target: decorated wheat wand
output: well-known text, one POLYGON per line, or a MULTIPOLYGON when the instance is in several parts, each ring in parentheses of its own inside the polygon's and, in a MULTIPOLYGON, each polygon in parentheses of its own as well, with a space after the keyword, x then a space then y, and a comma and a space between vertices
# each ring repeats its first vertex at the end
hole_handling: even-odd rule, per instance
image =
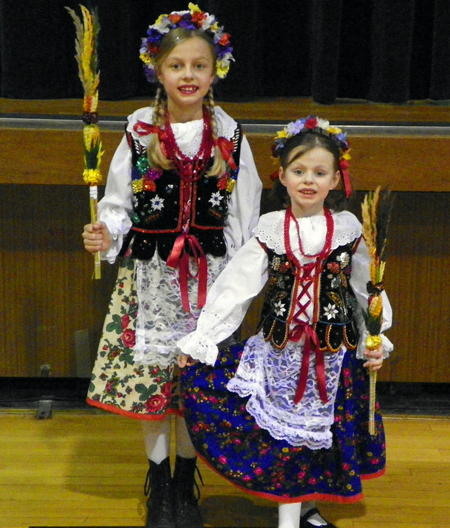
MULTIPOLYGON (((98 120, 98 89, 100 81, 100 76, 98 68, 97 47, 98 35, 100 28, 96 11, 90 12, 85 6, 81 5, 82 19, 71 9, 66 7, 75 24, 76 30, 76 36, 75 43, 76 53, 75 57, 78 64, 78 73, 84 90, 83 109, 83 115, 82 119, 84 123, 83 134, 85 168, 83 172, 83 179, 89 186, 91 223, 97 222, 98 184, 102 178, 99 168, 103 154, 99 128, 97 124, 98 120)), ((94 279, 101 279, 101 267, 100 252, 95 252, 94 257, 94 279)))
MULTIPOLYGON (((370 350, 375 350, 381 345, 382 339, 380 334, 381 330, 383 312, 382 293, 384 289, 383 280, 385 269, 385 252, 387 240, 387 233, 392 207, 392 195, 388 189, 382 190, 378 186, 374 192, 370 192, 366 195, 362 204, 363 234, 371 259, 370 266, 370 280, 367 284, 367 290, 369 294, 368 307, 363 313, 368 334, 366 341, 366 347, 370 350)), ((370 370, 369 430, 370 435, 375 435, 375 408, 377 372, 370 370)))

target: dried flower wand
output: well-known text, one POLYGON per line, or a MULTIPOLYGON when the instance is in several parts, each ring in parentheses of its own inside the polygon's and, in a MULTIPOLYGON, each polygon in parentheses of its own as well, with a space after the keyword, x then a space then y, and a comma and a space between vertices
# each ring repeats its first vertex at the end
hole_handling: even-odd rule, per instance
MULTIPOLYGON (((85 6, 81 5, 82 19, 71 9, 66 7, 75 24, 76 30, 76 37, 75 41, 76 53, 75 57, 77 61, 79 76, 84 90, 83 109, 83 115, 82 119, 84 124, 83 133, 85 168, 83 172, 83 179, 89 186, 90 208, 91 222, 95 223, 97 219, 97 206, 98 196, 97 185, 102 179, 99 167, 104 153, 100 136, 100 131, 97 124, 98 120, 98 89, 100 81, 97 52, 98 35, 100 28, 96 11, 90 12, 85 6)), ((100 252, 95 252, 94 257, 94 278, 101 279, 101 267, 100 252)))
MULTIPOLYGON (((382 291, 384 290, 383 280, 385 268, 385 252, 387 240, 387 233, 393 200, 389 189, 382 190, 378 186, 374 192, 370 192, 366 195, 362 204, 363 234, 371 259, 370 266, 370 280, 367 284, 367 290, 369 294, 367 311, 363 311, 367 331, 366 346, 369 350, 375 350, 381 345, 382 339, 380 335, 383 315, 382 291)), ((370 435, 375 435, 375 409, 377 372, 370 370, 369 430, 370 435)))

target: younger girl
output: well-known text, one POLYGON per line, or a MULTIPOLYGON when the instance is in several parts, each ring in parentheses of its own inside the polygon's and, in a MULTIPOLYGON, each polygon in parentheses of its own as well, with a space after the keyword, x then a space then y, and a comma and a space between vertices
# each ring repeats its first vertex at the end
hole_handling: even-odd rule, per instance
POLYGON ((205 299, 207 290, 229 259, 249 238, 258 218, 261 187, 249 145, 238 124, 219 107, 214 106, 212 85, 216 78, 226 77, 232 57, 229 36, 218 24, 214 16, 201 11, 195 4, 189 4, 189 10, 162 15, 150 26, 140 50, 148 80, 160 82, 154 106, 141 109, 129 116, 125 134, 112 160, 104 197, 99 204, 99 222, 85 226, 83 236, 86 249, 91 252, 102 251, 104 259, 112 263, 119 256, 124 255, 106 319, 88 394, 88 403, 101 409, 142 420, 146 449, 150 466, 146 484, 148 499, 147 528, 199 528, 203 526, 194 491, 195 453, 178 406, 177 381, 174 370, 179 352, 176 341, 195 328, 197 317, 205 299), (169 458, 171 414, 175 414, 177 454, 173 480, 169 458))
MULTIPOLYGON (((336 188, 342 175, 347 196, 351 193, 347 171, 349 154, 346 135, 322 119, 310 116, 290 123, 276 138, 273 152, 281 162, 275 189, 286 192, 290 203, 287 209, 266 214, 261 217, 251 240, 238 252, 210 290, 195 331, 177 342, 184 354, 178 360, 182 367, 190 357, 216 367, 194 366, 183 375, 187 421, 197 452, 214 468, 232 483, 249 492, 279 503, 279 528, 333 527, 321 517, 314 504, 315 500, 351 503, 362 499, 361 479, 378 477, 384 473, 385 445, 381 416, 376 412, 376 436, 370 436, 368 430, 368 377, 365 366, 377 371, 393 347, 385 336, 379 350, 370 351, 364 346, 366 335, 361 309, 367 309, 369 270, 369 258, 359 222, 352 213, 330 209, 327 205, 330 191, 336 188), (244 343, 224 350, 217 360, 217 345, 240 325, 250 301, 268 283, 258 333, 244 343)), ((383 331, 391 325, 391 308, 385 295, 383 331)))

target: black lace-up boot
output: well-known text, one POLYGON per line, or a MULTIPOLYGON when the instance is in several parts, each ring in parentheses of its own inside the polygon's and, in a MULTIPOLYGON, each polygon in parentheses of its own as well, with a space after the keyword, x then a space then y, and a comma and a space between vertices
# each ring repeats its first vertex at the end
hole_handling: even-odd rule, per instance
POLYGON ((149 468, 144 488, 145 495, 149 497, 147 501, 147 505, 148 511, 147 515, 146 528, 177 528, 173 516, 173 493, 171 481, 170 459, 168 457, 159 464, 149 460, 149 468))
MULTIPOLYGON (((173 480, 174 502, 174 515, 176 528, 204 528, 198 503, 200 494, 198 486, 195 480, 196 464, 197 458, 183 458, 177 455, 174 475, 173 480), (196 495, 194 490, 198 491, 196 495)), ((199 472, 200 481, 201 476, 199 472)))

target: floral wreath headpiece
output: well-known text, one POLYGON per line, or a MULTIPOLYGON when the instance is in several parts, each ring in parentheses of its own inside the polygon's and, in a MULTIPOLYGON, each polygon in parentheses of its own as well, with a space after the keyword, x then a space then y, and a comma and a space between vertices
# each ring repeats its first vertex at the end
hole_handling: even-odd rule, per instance
POLYGON ((155 68, 155 58, 159 52, 162 39, 168 33, 172 30, 181 27, 188 29, 202 31, 211 36, 212 38, 217 57, 216 64, 216 75, 220 78, 225 78, 229 70, 231 60, 234 60, 232 53, 233 49, 229 44, 230 35, 224 32, 224 28, 219 26, 217 21, 214 15, 204 12, 195 4, 189 2, 187 11, 174 11, 169 14, 164 14, 160 15, 154 24, 149 26, 147 32, 147 36, 142 39, 142 45, 140 49, 140 58, 144 63, 144 69, 148 82, 154 82, 157 80, 155 68))
POLYGON ((346 133, 339 128, 330 125, 329 121, 313 116, 310 116, 290 122, 283 130, 277 132, 272 149, 273 158, 279 157, 282 149, 290 138, 303 133, 312 133, 328 137, 338 144, 340 156, 339 161, 339 169, 342 175, 343 179, 345 194, 348 199, 352 192, 350 178, 348 170, 349 166, 348 160, 352 159, 349 153, 350 148, 346 133))

